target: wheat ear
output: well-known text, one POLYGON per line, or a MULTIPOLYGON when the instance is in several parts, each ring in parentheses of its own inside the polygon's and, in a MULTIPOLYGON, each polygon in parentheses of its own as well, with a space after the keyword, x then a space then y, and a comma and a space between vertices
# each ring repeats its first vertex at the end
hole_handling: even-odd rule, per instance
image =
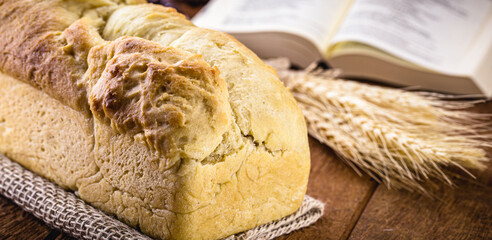
POLYGON ((277 69, 280 77, 291 91, 304 113, 310 134, 333 149, 351 166, 357 171, 361 170, 389 187, 401 188, 426 192, 423 183, 430 179, 438 179, 452 185, 452 181, 443 169, 447 166, 456 166, 472 176, 466 168, 483 169, 487 160, 484 148, 492 146, 486 141, 492 139, 482 131, 491 125, 481 124, 491 116, 470 113, 462 109, 472 106, 473 102, 443 101, 444 95, 429 93, 417 93, 397 89, 381 87, 356 82, 335 79, 336 71, 292 71, 287 69, 286 61, 268 62, 277 69))

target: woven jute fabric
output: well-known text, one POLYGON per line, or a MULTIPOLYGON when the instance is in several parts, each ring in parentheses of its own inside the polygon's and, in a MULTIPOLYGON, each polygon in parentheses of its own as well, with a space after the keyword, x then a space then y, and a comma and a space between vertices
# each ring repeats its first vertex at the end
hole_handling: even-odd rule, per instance
POLYGON ((234 240, 239 239, 243 240, 264 239, 272 239, 279 236, 289 233, 293 231, 310 225, 317 221, 323 214, 324 204, 320 201, 306 195, 302 204, 300 208, 294 213, 288 216, 273 222, 259 226, 242 233, 228 237, 224 240, 234 240))
MULTIPOLYGON (((0 154, 0 194, 10 199, 25 210, 40 219, 53 228, 64 232, 76 238, 83 239, 150 239, 150 238, 116 219, 89 205, 72 193, 65 190, 53 183, 31 172, 4 156, 0 154)), ((227 240, 242 239, 271 239, 309 225, 313 223, 323 215, 324 204, 310 197, 306 196, 299 210, 293 214, 276 221, 262 225, 242 233, 228 237, 227 240)))

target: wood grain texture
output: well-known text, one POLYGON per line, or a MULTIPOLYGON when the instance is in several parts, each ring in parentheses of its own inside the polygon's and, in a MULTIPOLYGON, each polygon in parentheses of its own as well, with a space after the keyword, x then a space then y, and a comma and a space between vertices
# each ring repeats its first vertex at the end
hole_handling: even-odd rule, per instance
POLYGON ((389 190, 382 186, 378 187, 376 191, 352 233, 349 239, 492 239, 492 187, 456 179, 457 188, 442 187, 436 194, 436 198, 432 199, 417 193, 401 192, 389 190))
POLYGON ((372 181, 366 176, 362 177, 358 176, 355 172, 346 165, 328 148, 313 138, 309 139, 311 153, 311 171, 308 186, 307 194, 325 203, 325 211, 323 217, 310 227, 298 230, 287 236, 283 236, 278 239, 346 239, 357 221, 368 200, 377 186, 376 182, 372 181))
MULTIPOLYGON (((457 186, 451 187, 440 184, 438 190, 433 192, 434 197, 432 198, 416 193, 402 191, 388 190, 382 185, 378 187, 368 204, 356 226, 351 234, 349 239, 492 239, 492 161, 488 161, 488 168, 483 172, 473 171, 477 179, 472 179, 462 174, 454 177, 453 181, 457 186)), ((492 102, 476 105, 473 112, 492 113, 492 102)), ((487 149, 489 158, 492 159, 492 149, 487 149)), ((492 134, 491 128, 488 134, 492 134)))

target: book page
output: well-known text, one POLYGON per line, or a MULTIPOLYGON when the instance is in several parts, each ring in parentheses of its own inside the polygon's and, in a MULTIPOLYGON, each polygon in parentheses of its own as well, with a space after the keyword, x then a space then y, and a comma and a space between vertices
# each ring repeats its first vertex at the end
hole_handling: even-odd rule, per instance
POLYGON ((486 25, 488 13, 492 10, 492 0, 421 0, 417 1, 395 0, 356 0, 349 11, 339 30, 332 40, 331 44, 351 41, 363 43, 380 49, 407 61, 432 70, 450 74, 462 74, 461 61, 464 57, 476 38, 485 27, 491 27, 486 25))
POLYGON ((313 42, 321 52, 325 52, 322 48, 326 46, 327 39, 336 25, 340 17, 350 0, 312 0, 308 1, 288 0, 245 0, 241 1, 221 0, 213 0, 192 20, 198 26, 214 29, 230 33, 261 32, 284 32, 296 34, 306 38, 313 42))
POLYGON ((490 10, 486 26, 481 32, 479 37, 472 43, 472 48, 468 51, 468 55, 463 59, 461 67, 465 70, 472 70, 472 76, 474 80, 489 99, 492 100, 492 12, 490 10))

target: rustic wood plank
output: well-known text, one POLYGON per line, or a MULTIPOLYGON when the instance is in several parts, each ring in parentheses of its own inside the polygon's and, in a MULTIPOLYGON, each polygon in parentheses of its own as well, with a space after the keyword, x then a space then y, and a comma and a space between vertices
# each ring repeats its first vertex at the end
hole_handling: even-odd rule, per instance
POLYGON ((324 216, 313 225, 303 229, 298 230, 286 236, 283 236, 278 239, 346 239, 359 217, 367 202, 377 185, 367 177, 360 177, 337 157, 335 155, 332 150, 312 138, 309 140, 311 152, 311 170, 308 187, 307 194, 322 201, 326 204, 324 216))
POLYGON ((365 210, 351 235, 349 239, 492 239, 492 187, 485 187, 465 181, 460 181, 457 188, 442 188, 438 193, 438 199, 431 199, 416 193, 392 191, 383 187, 379 187, 365 210))
MULTIPOLYGON (((485 171, 481 172, 474 171, 477 180, 466 177, 454 177, 455 187, 440 186, 439 190, 434 192, 435 198, 426 197, 420 194, 401 191, 389 190, 380 185, 369 202, 360 219, 350 236, 350 239, 492 239, 492 160, 485 171)), ((479 105, 475 108, 475 112, 492 113, 492 102, 487 103, 479 105)), ((492 149, 488 149, 488 157, 492 159, 492 149)))
POLYGON ((34 217, 34 216, 24 211, 8 199, 0 195, 0 239, 10 239, 14 240, 31 239, 43 239, 51 233, 51 229, 42 222, 34 217))

